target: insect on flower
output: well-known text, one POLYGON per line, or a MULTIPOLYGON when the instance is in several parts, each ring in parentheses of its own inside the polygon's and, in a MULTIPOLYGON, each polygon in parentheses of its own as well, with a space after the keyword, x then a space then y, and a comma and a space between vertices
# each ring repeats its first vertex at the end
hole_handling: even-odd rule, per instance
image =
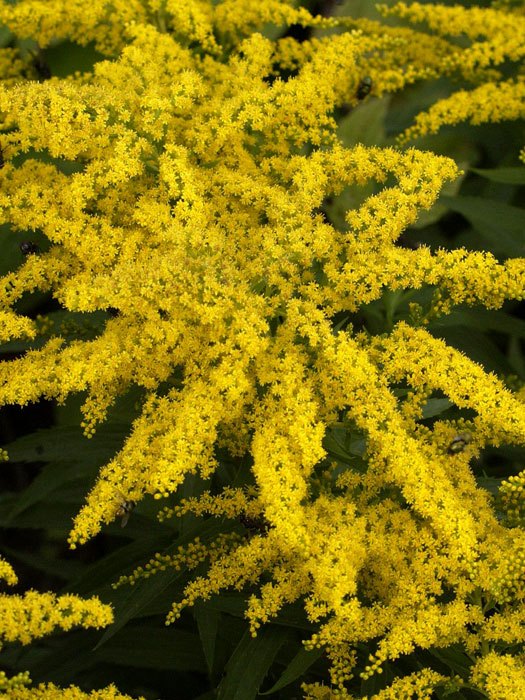
POLYGON ((31 62, 34 70, 38 77, 39 81, 43 81, 51 79, 51 71, 47 63, 44 58, 42 50, 39 48, 36 50, 29 51, 32 58, 31 62))
POLYGON ((361 80, 358 86, 356 94, 357 99, 362 100, 369 94, 372 88, 372 78, 369 76, 364 76, 361 80))
POLYGON ((38 245, 31 241, 24 241, 20 243, 19 248, 23 255, 35 254, 40 251, 38 245))
POLYGON ((134 509, 136 505, 136 502, 126 499, 123 494, 119 490, 119 506, 116 512, 116 516, 121 518, 121 527, 123 528, 127 525, 131 513, 134 509))
POLYGON ((471 442, 472 438, 469 432, 463 432, 455 436, 450 443, 447 449, 448 454, 452 455, 457 454, 463 451, 467 445, 471 442))
POLYGON ((265 534, 268 530, 268 524, 266 520, 262 517, 258 518, 250 517, 244 513, 240 513, 239 519, 242 525, 247 529, 250 534, 265 534))

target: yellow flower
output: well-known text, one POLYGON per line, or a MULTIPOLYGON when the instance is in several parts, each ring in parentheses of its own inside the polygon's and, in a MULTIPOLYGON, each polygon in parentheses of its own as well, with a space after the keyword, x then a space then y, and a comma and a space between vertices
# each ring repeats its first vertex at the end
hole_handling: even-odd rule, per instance
MULTIPOLYGON (((391 291, 437 288, 431 313, 447 314, 458 303, 499 308, 506 299, 524 299, 525 259, 498 261, 489 253, 402 248, 399 237, 460 173, 453 160, 410 148, 345 147, 338 139, 334 113, 356 104, 364 77, 376 96, 422 79, 459 75, 472 86, 434 105, 405 135, 434 131, 444 124, 516 118, 522 114, 523 81, 512 65, 522 57, 521 16, 512 10, 399 4, 385 12, 428 25, 429 32, 349 18, 323 18, 281 0, 105 1, 0 2, 0 19, 15 33, 47 47, 57 38, 95 45, 104 56, 89 75, 12 82, 21 69, 16 52, 2 54, 5 82, 0 88, 1 123, 0 222, 10 231, 38 230, 48 243, 0 280, 0 340, 45 338, 44 344, 0 365, 0 404, 24 404, 42 397, 59 401, 82 391, 84 434, 90 438, 117 399, 133 387, 141 388, 140 410, 120 451, 102 469, 69 534, 71 547, 84 543, 121 514, 123 502, 172 496, 191 474, 207 481, 219 467, 221 447, 239 459, 241 488, 208 491, 164 511, 165 516, 189 513, 222 519, 216 530, 170 554, 161 554, 118 582, 132 583, 164 569, 208 569, 188 582, 166 619, 175 621, 184 608, 228 588, 253 587, 246 611, 252 635, 288 604, 300 601, 315 630, 305 645, 326 650, 333 688, 346 698, 348 681, 381 673, 384 664, 419 650, 461 645, 477 656, 471 681, 499 698, 496 677, 507 673, 505 693, 522 684, 521 658, 491 653, 491 645, 521 643, 521 608, 525 594, 523 530, 498 521, 488 493, 478 488, 468 462, 485 446, 525 442, 525 406, 501 381, 424 329, 425 317, 395 324, 381 336, 370 336, 338 321, 391 291), (113 310, 95 336, 85 340, 15 312, 17 301, 36 290, 50 294, 67 311, 87 314, 113 310), (322 205, 347 187, 372 184, 375 192, 333 225, 323 216, 322 205), (426 400, 443 394, 470 418, 422 423, 426 400), (267 24, 330 29, 310 41, 270 40, 267 24), (340 433, 350 438, 350 456, 333 467, 328 445, 340 433), (362 670, 357 649, 372 643, 374 652, 362 670), (465 32, 467 47, 454 40, 458 30, 465 32)), ((111 610, 98 600, 31 592, 1 598, 0 634, 5 640, 26 643, 57 628, 98 627, 111 622, 111 610)), ((375 697, 428 696, 444 677, 427 668, 395 681, 375 697)), ((12 681, 8 697, 84 697, 80 689, 43 686, 30 690, 12 681)), ((112 686, 91 696, 103 700, 119 696, 112 686)), ((11 567, 0 561, 0 576, 14 584, 11 567)), ((508 496, 508 517, 520 507, 508 496)))
POLYGON ((2 693, 0 697, 6 700, 130 700, 130 696, 119 693, 115 686, 111 685, 104 688, 87 693, 72 685, 66 688, 60 688, 51 683, 48 683, 29 688, 22 686, 18 686, 8 689, 6 693, 2 693))
MULTIPOLYGON (((50 592, 40 593, 31 590, 22 595, 0 593, 0 650, 5 643, 19 642, 24 645, 51 633, 58 629, 67 631, 77 626, 88 628, 98 628, 106 626, 114 620, 111 606, 103 603, 96 596, 84 599, 72 594, 56 595, 50 592)), ((65 691, 51 685, 29 688, 31 681, 27 672, 22 672, 8 678, 3 670, 0 674, 0 697, 10 700, 14 698, 57 697, 80 697, 84 695, 73 686, 65 691)), ((17 578, 11 566, 0 558, 0 575, 9 585, 17 584, 17 578)), ((114 688, 110 687, 104 691, 100 691, 101 700, 116 697, 114 688)))
POLYGON ((525 667, 522 659, 506 654, 501 655, 495 652, 490 652, 477 660, 471 671, 471 681, 487 694, 493 700, 510 700, 514 698, 518 700, 525 686, 525 667))
POLYGON ((48 634, 57 628, 68 630, 75 626, 100 628, 112 623, 113 617, 111 606, 102 603, 96 596, 90 599, 83 599, 71 594, 57 596, 51 593, 38 593, 34 591, 28 591, 22 596, 11 594, 0 594, 0 639, 9 642, 19 641, 23 644, 29 644, 32 640, 48 634))

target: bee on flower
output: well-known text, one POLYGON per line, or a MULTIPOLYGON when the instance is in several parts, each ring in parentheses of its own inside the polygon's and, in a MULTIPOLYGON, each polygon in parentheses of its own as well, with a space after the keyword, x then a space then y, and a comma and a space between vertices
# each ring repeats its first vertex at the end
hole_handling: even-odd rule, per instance
POLYGON ((127 524, 129 520, 131 514, 136 506, 136 502, 125 498, 124 494, 119 491, 119 506, 116 512, 116 516, 121 518, 121 527, 124 528, 127 524))
POLYGON ((373 84, 371 76, 366 76, 361 79, 356 92, 356 96, 358 100, 362 100, 370 93, 373 84))
POLYGON ((462 452, 471 441, 473 437, 467 432, 463 432, 456 435, 451 441, 447 449, 448 454, 453 455, 457 454, 462 452))

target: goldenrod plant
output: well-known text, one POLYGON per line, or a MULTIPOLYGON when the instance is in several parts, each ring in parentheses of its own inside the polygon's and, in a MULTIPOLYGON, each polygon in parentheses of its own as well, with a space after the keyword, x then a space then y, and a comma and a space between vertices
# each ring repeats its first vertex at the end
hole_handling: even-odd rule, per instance
MULTIPOLYGON (((268 671, 282 697, 330 698, 520 698, 525 684, 525 543, 522 469, 504 460, 504 478, 490 478, 477 467, 488 453, 525 447, 525 416, 519 346, 523 323, 510 312, 525 295, 525 261, 513 197, 524 180, 518 135, 500 169, 481 168, 470 180, 491 182, 496 204, 478 205, 470 190, 455 198, 472 163, 484 165, 482 155, 451 158, 432 134, 504 122, 518 129, 525 110, 523 70, 525 21, 521 4, 499 2, 488 8, 402 2, 378 8, 381 15, 353 17, 351 3, 326 3, 322 15, 306 4, 281 0, 95 0, 1 1, 0 20, 5 26, 1 55, 0 224, 13 253, 0 281, 0 336, 7 354, 0 366, 0 404, 25 406, 43 399, 55 401, 63 418, 80 396, 83 437, 63 425, 7 445, 6 459, 49 463, 33 485, 8 501, 4 522, 11 527, 30 505, 51 501, 73 482, 87 494, 67 537, 76 555, 91 539, 133 531, 133 520, 147 519, 150 538, 120 558, 116 548, 83 579, 71 575, 64 592, 5 597, 4 640, 27 642, 54 627, 107 625, 108 607, 93 597, 83 601, 71 591, 95 594, 116 605, 113 635, 135 616, 159 615, 156 597, 162 590, 166 624, 188 628, 188 610, 194 609, 212 689, 216 683, 219 619, 228 590, 246 629, 219 685, 218 698, 246 700, 256 696, 268 671), (499 364, 447 337, 447 321, 456 317, 515 338, 499 364), (359 139, 359 116, 384 123, 405 104, 413 120, 359 139), (472 224, 471 235, 441 244, 450 211, 472 224), (81 59, 65 71, 58 60, 61 45, 81 59), (488 209, 492 206, 502 231, 495 236, 488 209), (245 680, 247 658, 261 662, 245 680)), ((16 673, 0 687, 4 698, 121 698, 109 677, 104 690, 89 692, 86 677, 74 687, 47 677, 37 687, 16 673)), ((115 648, 99 654, 98 661, 115 662, 115 648)), ((0 572, 12 584, 13 571, 0 561, 0 572)))

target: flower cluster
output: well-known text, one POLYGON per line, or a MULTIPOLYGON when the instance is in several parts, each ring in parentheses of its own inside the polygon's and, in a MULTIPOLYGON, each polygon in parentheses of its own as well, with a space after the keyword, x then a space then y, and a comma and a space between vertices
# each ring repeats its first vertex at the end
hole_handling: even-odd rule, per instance
POLYGON ((469 90, 458 90, 449 97, 436 102, 429 110, 418 115, 414 124, 402 136, 405 141, 427 133, 435 133, 441 126, 469 120, 472 124, 520 119, 525 116, 525 82, 520 66, 525 54, 525 48, 521 38, 525 31, 525 18, 521 7, 510 8, 450 7, 443 5, 400 2, 392 6, 381 6, 385 16, 394 15, 415 24, 422 23, 426 24, 434 37, 448 37, 449 51, 441 57, 440 72, 468 81, 474 86, 469 90), (466 48, 462 41, 468 41, 466 48))
POLYGON ((522 692, 525 681, 525 670, 521 660, 508 654, 499 654, 495 652, 490 652, 478 660, 472 670, 472 679, 475 684, 482 689, 491 700, 507 700, 511 698, 518 698, 522 692))
MULTIPOLYGON (((58 596, 51 593, 39 593, 35 591, 28 591, 23 595, 0 593, 0 648, 6 643, 18 642, 24 645, 49 634, 58 629, 67 631, 77 626, 85 628, 96 628, 105 627, 113 621, 112 607, 103 603, 96 597, 86 599, 70 594, 58 596)), ((22 672, 8 678, 3 670, 0 674, 0 698, 7 700, 14 700, 37 697, 63 700, 87 697, 77 688, 73 687, 63 690, 51 685, 34 688, 29 686, 31 682, 27 672, 22 672)), ((17 578, 11 566, 4 560, 0 559, 0 577, 10 585, 17 584, 17 578)), ((88 697, 110 700, 126 697, 118 694, 114 688, 110 687, 88 697)))
POLYGON ((0 694, 1 700, 131 700, 129 696, 121 694, 113 684, 107 687, 87 694, 74 685, 67 688, 60 688, 50 683, 28 688, 20 685, 13 688, 6 694, 0 694))
POLYGON ((501 484, 499 491, 499 495, 502 508, 510 525, 518 525, 523 526, 525 523, 525 471, 522 471, 518 474, 512 476, 501 484))
MULTIPOLYGON (((94 43, 104 56, 90 74, 13 83, 11 70, 0 88, 1 137, 0 221, 14 231, 39 231, 50 244, 41 251, 29 251, 22 265, 0 279, 0 339, 43 339, 45 343, 0 366, 0 404, 25 404, 43 397, 63 402, 72 393, 85 392, 83 431, 90 437, 118 397, 135 385, 143 389, 141 410, 122 449, 103 468, 70 532, 71 547, 84 543, 122 513, 123 503, 172 496, 190 474, 209 480, 219 466, 218 447, 243 460, 249 489, 212 490, 163 514, 189 513, 260 525, 239 536, 236 522, 212 543, 197 542, 168 558, 158 557, 127 581, 170 567, 208 565, 207 573, 190 581, 167 617, 174 622, 183 608, 227 588, 261 584, 248 601, 246 614, 253 634, 288 604, 301 599, 308 619, 318 627, 305 646, 324 648, 331 663, 332 683, 344 697, 357 665, 356 649, 362 642, 376 645, 361 678, 381 672, 384 663, 421 649, 459 644, 483 656, 473 672, 473 683, 491 689, 498 667, 509 668, 509 689, 524 675, 520 658, 486 653, 494 644, 522 642, 524 533, 499 523, 487 493, 477 486, 468 462, 484 445, 525 444, 525 405, 502 382, 425 330, 425 320, 396 323, 389 334, 375 337, 337 322, 390 291, 436 289, 436 313, 445 314, 461 303, 499 308, 505 300, 525 297, 525 258, 498 261, 491 253, 402 248, 399 236, 459 173, 449 158, 408 148, 345 147, 336 137, 335 109, 358 103, 360 82, 368 76, 377 95, 420 79, 461 71, 466 79, 482 82, 463 105, 461 93, 436 105, 408 136, 459 121, 519 117, 524 83, 517 78, 503 83, 493 65, 522 56, 514 34, 520 18, 510 11, 398 5, 388 10, 412 21, 427 21, 434 35, 367 22, 315 17, 290 2, 141 0, 83 2, 26 0, 0 4, 0 17, 18 37, 32 36, 42 48, 58 37, 94 43), (90 339, 70 338, 16 312, 17 301, 34 290, 47 291, 66 310, 88 314, 111 309, 100 332, 90 339), (365 468, 330 470, 323 440, 339 426, 363 436, 365 468), (347 187, 375 183, 376 192, 345 214, 345 225, 337 228, 323 213, 323 203, 347 187), (257 30, 267 23, 321 27, 331 31, 301 44, 290 37, 272 41, 257 30), (471 418, 422 423, 426 401, 442 393, 471 418), (464 30, 473 43, 465 49, 444 38, 464 30), (509 97, 483 113, 487 99, 508 87, 509 97), (485 612, 497 606, 502 617, 485 618, 485 612)), ((6 596, 2 635, 25 642, 58 626, 108 624, 110 614, 100 602, 28 592, 24 598, 6 596)), ((397 681, 377 698, 427 696, 444 678, 428 669, 397 681)), ((28 692, 20 686, 9 691, 12 698, 80 697, 80 691, 46 686, 28 692)), ((0 572, 8 581, 12 571, 0 562, 0 572)), ((100 700, 118 696, 106 688, 100 700)))
POLYGON ((59 596, 49 593, 38 593, 34 591, 28 591, 22 596, 11 594, 0 594, 0 608, 2 615, 0 625, 0 638, 8 642, 18 641, 23 644, 29 644, 32 640, 51 633, 55 629, 69 630, 76 626, 100 628, 106 626, 112 622, 113 618, 111 608, 96 598, 86 600, 70 594, 59 596))

